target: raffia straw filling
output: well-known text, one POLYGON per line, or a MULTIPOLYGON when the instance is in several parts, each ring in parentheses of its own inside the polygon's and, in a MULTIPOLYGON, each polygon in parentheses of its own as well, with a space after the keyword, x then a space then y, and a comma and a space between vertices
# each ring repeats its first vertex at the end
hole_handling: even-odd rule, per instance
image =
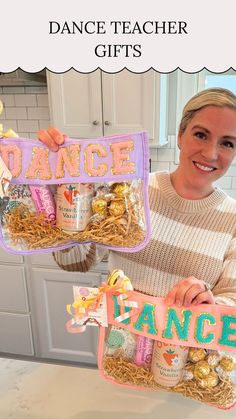
POLYGON ((164 387, 156 383, 150 370, 136 365, 122 358, 117 358, 109 356, 105 356, 103 365, 106 375, 111 377, 121 384, 138 385, 145 387, 149 387, 153 389, 159 389, 180 394, 181 394, 192 399, 207 403, 212 404, 218 407, 229 407, 236 402, 236 387, 229 377, 221 377, 218 385, 213 388, 201 388, 195 380, 181 381, 176 387, 164 387))
POLYGON ((84 231, 69 234, 46 221, 44 213, 37 214, 29 211, 25 205, 21 205, 5 215, 5 223, 4 227, 7 231, 14 244, 23 243, 30 249, 62 245, 74 241, 90 241, 117 246, 129 247, 133 247, 140 243, 144 240, 144 233, 139 225, 137 217, 132 209, 129 211, 128 215, 110 216, 100 222, 100 223, 93 221, 89 223, 84 231))

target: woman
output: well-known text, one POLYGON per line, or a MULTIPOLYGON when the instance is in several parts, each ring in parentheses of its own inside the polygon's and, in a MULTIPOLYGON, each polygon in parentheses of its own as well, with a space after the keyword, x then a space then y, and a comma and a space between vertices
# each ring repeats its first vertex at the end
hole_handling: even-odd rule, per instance
MULTIPOLYGON (((165 297, 168 305, 176 304, 180 307, 203 303, 236 305, 236 202, 212 184, 226 172, 236 155, 236 96, 230 91, 223 89, 208 89, 199 93, 191 99, 184 108, 178 135, 178 146, 180 150, 180 162, 178 167, 173 173, 159 172, 150 174, 149 189, 152 235, 150 243, 141 252, 131 253, 109 251, 108 265, 110 271, 116 268, 122 269, 131 280, 135 290, 155 296, 165 297)), ((99 246, 85 244, 54 253, 54 258, 61 268, 71 271, 87 271, 93 265, 101 260, 108 252, 99 246)), ((64 142, 64 137, 56 130, 49 132, 41 131, 38 137, 54 151, 64 142)))

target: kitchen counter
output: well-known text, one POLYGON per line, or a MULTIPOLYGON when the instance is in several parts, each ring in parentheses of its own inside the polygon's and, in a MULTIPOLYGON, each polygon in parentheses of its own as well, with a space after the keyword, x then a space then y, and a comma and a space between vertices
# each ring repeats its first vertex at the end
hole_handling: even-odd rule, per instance
POLYGON ((7 419, 138 419, 171 419, 175 418, 196 419, 202 418, 207 419, 226 419, 235 418, 236 410, 223 411, 194 402, 177 395, 162 392, 156 393, 149 391, 142 392, 130 390, 113 385, 105 381, 96 369, 92 369, 57 365, 26 361, 0 358, 0 419, 7 419))

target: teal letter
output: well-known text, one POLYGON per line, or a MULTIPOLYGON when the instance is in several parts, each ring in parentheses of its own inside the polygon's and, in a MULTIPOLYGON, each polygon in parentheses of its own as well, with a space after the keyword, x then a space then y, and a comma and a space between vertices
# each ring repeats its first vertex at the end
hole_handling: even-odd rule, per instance
MULTIPOLYGON (((117 296, 113 296, 112 299, 113 297, 114 305, 114 319, 117 319, 115 318, 121 315, 121 307, 118 302, 117 300, 117 296)), ((131 319, 132 318, 128 318, 122 321, 120 322, 124 324, 129 324, 131 319)), ((131 311, 131 307, 126 307, 125 305, 124 310, 126 312, 127 312, 131 311)))
POLYGON ((236 335, 236 330, 235 328, 231 328, 230 325, 232 323, 236 324, 236 317, 234 316, 222 315, 223 326, 222 327, 222 335, 219 341, 218 340, 219 344, 220 344, 232 347, 236 347, 236 338, 235 340, 231 340, 229 339, 229 335, 236 335))
POLYGON ((211 314, 204 313, 200 314, 197 320, 196 330, 195 339, 200 343, 210 343, 214 340, 214 336, 216 336, 212 333, 209 333, 208 335, 204 337, 203 335, 204 325, 204 321, 207 321, 209 324, 214 325, 216 324, 216 321, 213 315, 211 314))
POLYGON ((188 338, 188 334, 190 319, 192 315, 192 311, 190 310, 184 310, 183 313, 184 318, 183 322, 183 326, 176 313, 175 309, 170 308, 169 310, 168 308, 168 315, 166 328, 164 332, 163 333, 163 337, 168 338, 173 338, 172 327, 172 322, 175 328, 179 339, 183 340, 187 340, 188 338))
POLYGON ((154 317, 154 312, 155 306, 147 303, 148 304, 144 304, 144 306, 142 312, 141 312, 137 321, 134 325, 134 328, 139 331, 143 331, 143 325, 146 324, 148 325, 148 333, 153 334, 157 334, 157 331, 155 326, 154 317))

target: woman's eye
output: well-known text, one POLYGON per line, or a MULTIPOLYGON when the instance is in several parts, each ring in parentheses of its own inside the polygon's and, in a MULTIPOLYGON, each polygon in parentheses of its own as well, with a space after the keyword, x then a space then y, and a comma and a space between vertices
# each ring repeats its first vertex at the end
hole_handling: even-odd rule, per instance
POLYGON ((206 134, 203 132, 197 131, 199 132, 195 132, 194 135, 196 137, 200 139, 205 139, 206 138, 206 134))
POLYGON ((226 140, 222 142, 222 145, 227 148, 234 148, 235 144, 234 146, 234 143, 228 140, 226 140))

